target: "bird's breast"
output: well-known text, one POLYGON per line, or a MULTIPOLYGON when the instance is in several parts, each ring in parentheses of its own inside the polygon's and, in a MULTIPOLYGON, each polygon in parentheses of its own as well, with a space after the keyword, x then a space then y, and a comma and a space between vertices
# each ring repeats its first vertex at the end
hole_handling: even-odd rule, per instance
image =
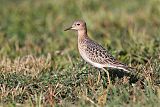
POLYGON ((103 68, 104 66, 104 65, 97 63, 91 60, 87 54, 85 50, 87 47, 86 45, 78 44, 78 49, 81 56, 85 61, 98 68, 103 68))

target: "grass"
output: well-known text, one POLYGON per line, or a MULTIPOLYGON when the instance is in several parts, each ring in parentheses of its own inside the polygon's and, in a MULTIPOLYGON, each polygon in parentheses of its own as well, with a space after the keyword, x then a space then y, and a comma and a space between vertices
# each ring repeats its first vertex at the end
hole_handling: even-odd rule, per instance
POLYGON ((121 106, 144 107, 158 107, 160 103, 160 23, 160 2, 155 0, 125 0, 121 1, 115 0, 103 0, 100 2, 97 0, 81 0, 77 1, 73 0, 60 0, 62 1, 50 0, 1 0, 0 9, 0 72, 0 105, 3 106, 77 106, 102 106, 117 107, 121 106), (80 56, 77 49, 77 35, 73 32, 63 32, 64 28, 71 25, 75 19, 84 19, 87 23, 89 36, 107 48, 109 52, 113 54, 116 58, 130 66, 137 68, 137 72, 138 80, 135 75, 119 76, 119 70, 109 70, 112 82, 111 87, 108 87, 106 74, 101 70, 101 79, 98 81, 99 70, 85 63, 80 56))

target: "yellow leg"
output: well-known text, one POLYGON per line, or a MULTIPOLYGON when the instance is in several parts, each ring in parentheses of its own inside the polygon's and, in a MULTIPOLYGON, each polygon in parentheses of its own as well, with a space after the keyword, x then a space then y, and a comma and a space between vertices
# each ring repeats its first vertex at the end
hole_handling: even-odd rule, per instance
POLYGON ((97 86, 99 83, 101 78, 101 74, 99 70, 99 72, 97 82, 97 86))
POLYGON ((110 79, 109 73, 106 69, 102 68, 107 74, 109 86, 111 84, 110 79))

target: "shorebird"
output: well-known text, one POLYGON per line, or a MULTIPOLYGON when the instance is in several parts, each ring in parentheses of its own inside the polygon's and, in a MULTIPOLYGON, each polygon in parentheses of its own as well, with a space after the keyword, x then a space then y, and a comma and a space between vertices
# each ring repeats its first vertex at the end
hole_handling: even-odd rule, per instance
POLYGON ((108 78, 109 85, 110 84, 110 80, 108 71, 104 68, 109 68, 120 69, 127 72, 130 72, 130 68, 132 67, 129 67, 115 59, 106 49, 96 42, 90 39, 87 33, 87 27, 85 21, 81 20, 77 20, 76 22, 75 20, 71 27, 68 28, 63 31, 72 30, 76 30, 78 33, 78 49, 81 56, 85 61, 98 68, 99 68, 103 69, 107 74, 108 78))

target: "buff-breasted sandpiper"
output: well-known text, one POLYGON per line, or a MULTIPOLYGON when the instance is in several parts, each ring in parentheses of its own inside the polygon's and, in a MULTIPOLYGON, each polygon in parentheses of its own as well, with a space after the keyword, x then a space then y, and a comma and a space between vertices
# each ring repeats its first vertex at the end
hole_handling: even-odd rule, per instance
POLYGON ((130 68, 132 67, 129 67, 115 59, 106 49, 99 44, 94 41, 90 39, 87 33, 87 29, 85 21, 81 20, 78 20, 74 22, 71 27, 70 27, 66 29, 65 30, 65 31, 69 30, 73 29, 71 30, 76 30, 78 33, 78 46, 79 52, 82 57, 85 61, 98 68, 100 68, 104 70, 107 74, 108 78, 108 82, 110 83, 109 73, 108 72, 105 68, 110 67, 108 68, 120 69, 127 72, 130 72, 130 68))

